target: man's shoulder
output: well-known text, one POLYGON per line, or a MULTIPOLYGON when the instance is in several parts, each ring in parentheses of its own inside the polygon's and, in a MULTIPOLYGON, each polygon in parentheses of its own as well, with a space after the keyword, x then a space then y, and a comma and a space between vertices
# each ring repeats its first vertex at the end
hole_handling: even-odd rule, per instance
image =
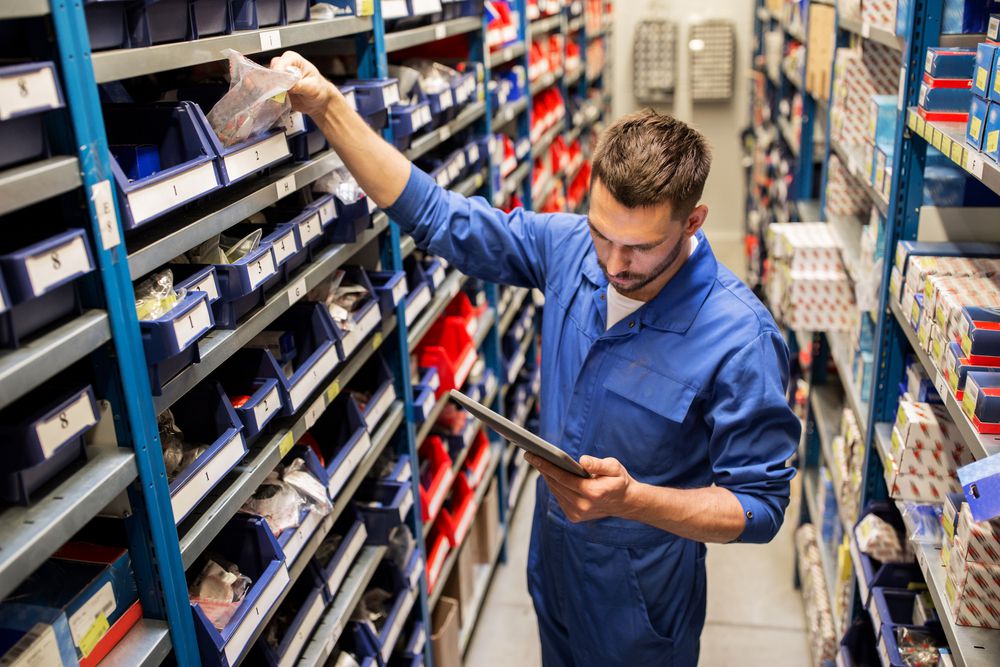
POLYGON ((781 334, 771 314, 749 287, 726 267, 719 263, 715 283, 701 312, 703 325, 724 330, 729 345, 735 349, 740 349, 764 334, 781 334))

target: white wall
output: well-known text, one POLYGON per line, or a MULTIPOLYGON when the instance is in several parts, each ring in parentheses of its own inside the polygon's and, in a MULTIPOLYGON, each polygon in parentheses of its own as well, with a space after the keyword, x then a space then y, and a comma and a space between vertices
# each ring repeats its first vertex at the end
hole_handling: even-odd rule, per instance
POLYGON ((677 87, 673 106, 656 109, 662 112, 670 113, 695 127, 707 137, 713 149, 713 166, 703 199, 711 209, 705 232, 714 240, 734 240, 742 236, 744 213, 744 179, 738 133, 747 125, 749 82, 745 73, 751 68, 754 0, 665 0, 659 3, 646 0, 616 0, 613 45, 614 88, 613 113, 616 117, 639 108, 632 93, 632 48, 635 26, 644 18, 651 16, 671 19, 678 24, 678 58, 677 87), (687 30, 691 20, 721 18, 733 20, 737 32, 735 77, 736 93, 729 103, 692 104, 688 88, 687 30), (654 14, 649 11, 650 5, 662 5, 665 9, 654 14))

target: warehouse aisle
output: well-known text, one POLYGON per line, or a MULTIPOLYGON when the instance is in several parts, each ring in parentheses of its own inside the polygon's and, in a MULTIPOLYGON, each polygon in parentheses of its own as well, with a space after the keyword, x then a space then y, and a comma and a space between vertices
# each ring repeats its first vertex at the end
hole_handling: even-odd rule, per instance
MULTIPOLYGON (((798 524, 797 503, 792 502, 781 533, 769 545, 710 545, 707 562, 709 595, 706 626, 702 638, 701 666, 706 667, 723 667, 736 664, 746 667, 798 667, 809 663, 801 596, 792 584, 794 531, 798 524)), ((525 491, 512 524, 508 546, 508 562, 497 570, 466 660, 468 667, 504 667, 511 665, 530 667, 541 665, 534 613, 527 590, 525 573, 535 486, 532 479, 525 491)), ((711 241, 717 259, 742 276, 743 249, 739 242, 711 241)), ((798 484, 793 482, 792 498, 798 498, 798 484)))

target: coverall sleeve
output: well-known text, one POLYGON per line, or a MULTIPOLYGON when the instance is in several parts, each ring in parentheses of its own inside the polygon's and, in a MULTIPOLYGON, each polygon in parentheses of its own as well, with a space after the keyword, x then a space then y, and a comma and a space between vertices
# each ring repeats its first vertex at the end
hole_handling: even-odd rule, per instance
POLYGON ((712 433, 709 448, 715 484, 731 491, 741 503, 745 519, 745 528, 738 542, 769 543, 781 527, 790 494, 790 482, 796 470, 786 464, 796 450, 801 430, 800 421, 789 407, 785 394, 789 371, 788 350, 782 337, 776 331, 765 331, 730 358, 717 375, 712 401, 707 412, 712 433))
POLYGON ((467 275, 492 282, 544 289, 553 216, 530 213, 520 208, 509 214, 494 208, 482 197, 467 197, 446 190, 414 165, 405 189, 396 201, 386 212, 400 227, 402 231, 411 235, 417 245, 445 259, 467 275))

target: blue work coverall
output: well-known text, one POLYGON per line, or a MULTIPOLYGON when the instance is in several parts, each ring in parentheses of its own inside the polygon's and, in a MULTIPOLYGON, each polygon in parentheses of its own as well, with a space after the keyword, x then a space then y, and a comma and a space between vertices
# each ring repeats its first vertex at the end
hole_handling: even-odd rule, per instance
MULTIPOLYGON (((746 523, 739 542, 764 543, 773 538, 781 525, 794 470, 785 464, 796 449, 801 425, 787 404, 788 350, 770 314, 739 279, 717 262, 703 233, 689 259, 656 297, 606 331, 607 281, 599 267, 585 216, 566 214, 537 214, 518 209, 507 215, 480 198, 466 198, 441 188, 414 166, 404 192, 387 212, 419 246, 446 259, 465 274, 490 281, 544 290, 540 435, 573 456, 616 457, 637 481, 673 488, 725 487, 741 502, 746 523)), ((706 609, 705 545, 635 521, 616 518, 570 523, 540 477, 528 564, 528 582, 538 618, 543 660, 547 667, 568 665, 695 666, 706 609)))

